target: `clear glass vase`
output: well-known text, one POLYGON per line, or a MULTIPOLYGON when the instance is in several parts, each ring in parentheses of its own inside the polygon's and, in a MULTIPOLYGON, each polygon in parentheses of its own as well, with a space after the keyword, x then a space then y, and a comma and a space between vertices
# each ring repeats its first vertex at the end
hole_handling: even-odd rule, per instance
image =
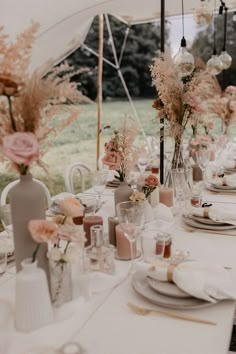
POLYGON ((52 302, 55 307, 59 307, 65 303, 71 301, 72 299, 72 275, 71 266, 70 262, 65 261, 61 260, 57 261, 50 259, 49 261, 50 269, 51 291, 52 302))

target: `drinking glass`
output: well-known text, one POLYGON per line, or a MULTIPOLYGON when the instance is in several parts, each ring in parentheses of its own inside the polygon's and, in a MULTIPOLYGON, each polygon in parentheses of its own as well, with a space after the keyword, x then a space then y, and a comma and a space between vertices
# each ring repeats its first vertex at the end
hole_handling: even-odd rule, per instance
POLYGON ((145 230, 145 233, 141 235, 141 246, 142 254, 144 262, 148 263, 152 263, 154 261, 158 259, 162 260, 164 255, 165 245, 165 238, 160 235, 157 230, 157 229, 154 228, 152 229, 145 230))
POLYGON ((100 208, 102 203, 101 202, 101 197, 105 189, 108 178, 108 171, 106 170, 101 170, 103 171, 98 171, 93 174, 92 182, 94 191, 97 193, 98 199, 98 208, 100 208))
POLYGON ((196 152, 196 157, 197 163, 200 168, 202 170, 203 178, 203 182, 205 179, 205 170, 207 166, 208 165, 210 160, 210 156, 211 152, 207 149, 201 149, 196 152))
POLYGON ((139 232, 142 228, 144 224, 144 216, 145 204, 141 202, 136 202, 128 201, 126 202, 122 202, 116 205, 118 219, 122 230, 130 245, 131 259, 131 269, 133 269, 134 261, 134 245, 136 241, 139 232))
POLYGON ((149 159, 147 155, 141 155, 138 159, 137 163, 139 170, 141 173, 142 174, 144 173, 148 165, 149 161, 149 159))

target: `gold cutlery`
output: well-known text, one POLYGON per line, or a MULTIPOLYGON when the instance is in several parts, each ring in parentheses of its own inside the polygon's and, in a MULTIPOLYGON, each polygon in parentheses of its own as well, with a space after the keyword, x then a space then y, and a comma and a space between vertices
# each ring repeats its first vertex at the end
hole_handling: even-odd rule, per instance
POLYGON ((194 322, 211 325, 215 325, 218 323, 210 321, 209 321, 194 317, 174 312, 167 311, 163 310, 155 309, 151 309, 140 307, 132 303, 128 302, 128 306, 131 310, 137 314, 141 315, 145 315, 149 314, 154 313, 166 316, 183 320, 188 321, 194 322))

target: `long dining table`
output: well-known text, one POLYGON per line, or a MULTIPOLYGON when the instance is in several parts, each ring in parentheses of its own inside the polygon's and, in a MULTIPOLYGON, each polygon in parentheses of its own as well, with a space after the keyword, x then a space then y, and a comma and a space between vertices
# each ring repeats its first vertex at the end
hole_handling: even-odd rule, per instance
MULTIPOLYGON (((30 333, 19 333, 14 328, 15 282, 16 274, 14 264, 9 264, 7 270, 0 278, 0 307, 1 311, 0 326, 0 354, 29 354, 40 353, 39 348, 45 354, 49 353, 49 348, 60 348, 65 342, 79 342, 84 349, 84 353, 91 354, 190 354, 228 354, 235 313, 235 301, 221 301, 208 307, 192 310, 165 310, 214 322, 217 325, 210 325, 173 318, 158 314, 149 314, 145 316, 132 312, 126 304, 130 302, 145 308, 158 309, 162 308, 152 304, 133 289, 132 282, 132 274, 128 275, 129 261, 122 261, 116 260, 116 275, 92 274, 91 279, 91 294, 85 298, 79 298, 65 305, 55 312, 55 319, 54 323, 30 333)), ((189 251, 192 259, 206 261, 216 265, 221 265, 236 273, 236 234, 217 234, 183 227, 177 218, 172 234, 174 248, 189 251)), ((203 200, 222 207, 226 205, 236 209, 236 195, 209 192, 205 190, 203 194, 203 200)), ((102 197, 104 203, 102 209, 97 213, 105 217, 114 214, 114 206, 113 189, 106 189, 102 197)), ((142 261, 137 261, 137 267, 142 266, 142 261)), ((103 225, 107 231, 107 221, 103 225)))

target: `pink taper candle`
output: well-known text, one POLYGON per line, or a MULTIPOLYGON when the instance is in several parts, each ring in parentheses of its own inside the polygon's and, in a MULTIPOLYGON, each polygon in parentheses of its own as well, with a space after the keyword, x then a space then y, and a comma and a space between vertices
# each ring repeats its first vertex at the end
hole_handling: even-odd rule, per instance
MULTIPOLYGON (((116 234, 117 252, 117 256, 122 259, 131 259, 131 255, 130 244, 128 240, 125 236, 121 226, 120 224, 116 226, 116 234)), ((135 259, 136 255, 136 242, 134 242, 133 247, 133 256, 135 259)))
POLYGON ((159 202, 166 205, 166 206, 171 207, 173 206, 174 192, 173 188, 169 188, 162 185, 159 189, 159 202))

